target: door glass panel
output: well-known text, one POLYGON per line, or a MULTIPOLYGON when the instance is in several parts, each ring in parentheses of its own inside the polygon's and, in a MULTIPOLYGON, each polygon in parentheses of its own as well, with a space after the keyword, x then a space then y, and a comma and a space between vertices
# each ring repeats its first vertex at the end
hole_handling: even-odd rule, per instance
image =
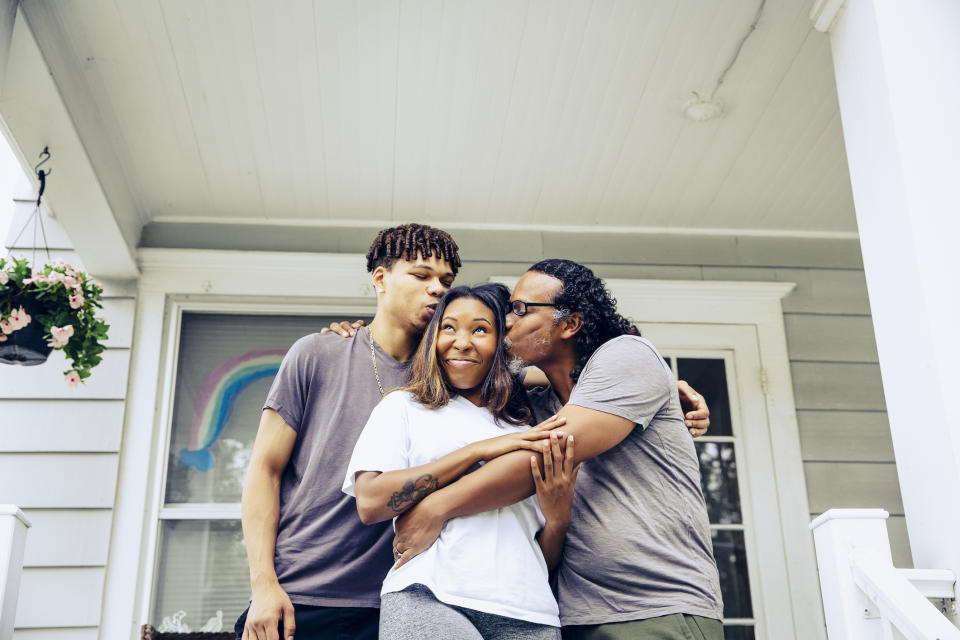
POLYGON ((707 435, 712 436, 732 436, 731 415, 725 367, 725 361, 721 359, 699 358, 678 358, 678 377, 686 381, 706 398, 710 411, 711 426, 707 435))
POLYGON ((711 524, 737 524, 742 523, 734 445, 728 442, 697 442, 696 447, 700 463, 701 479, 711 524))
POLYGON ((724 616, 728 618, 752 618, 753 610, 751 601, 743 531, 729 530, 714 530, 713 535, 714 554, 718 567, 724 604, 724 616))

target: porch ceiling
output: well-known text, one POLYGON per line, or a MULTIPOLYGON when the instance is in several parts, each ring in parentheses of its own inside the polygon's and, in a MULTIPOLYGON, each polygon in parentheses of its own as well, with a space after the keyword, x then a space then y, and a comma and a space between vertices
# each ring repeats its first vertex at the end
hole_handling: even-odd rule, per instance
POLYGON ((217 1, 23 0, 22 8, 110 202, 133 203, 113 210, 121 225, 190 221, 234 223, 286 220, 296 224, 371 224, 412 219, 453 224, 847 232, 856 230, 828 40, 811 28, 808 0, 767 0, 758 25, 715 96, 727 105, 723 118, 702 124, 684 119, 680 108, 693 91, 709 94, 753 20, 760 0, 714 0, 425 2, 217 1), (102 179, 118 167, 123 179, 102 179))

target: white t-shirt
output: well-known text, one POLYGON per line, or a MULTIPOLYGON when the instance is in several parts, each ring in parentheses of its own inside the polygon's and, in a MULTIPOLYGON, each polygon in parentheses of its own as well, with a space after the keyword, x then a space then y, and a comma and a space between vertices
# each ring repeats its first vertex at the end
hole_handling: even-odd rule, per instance
MULTIPOLYGON (((440 602, 540 624, 560 626, 557 604, 548 584, 548 571, 535 535, 545 524, 534 495, 514 505, 470 516, 451 519, 445 524, 437 541, 428 549, 398 569, 389 571, 380 594, 396 592, 416 583, 428 586, 440 602)), ((525 429, 496 421, 490 411, 456 395, 445 408, 429 409, 415 401, 409 392, 396 391, 387 395, 373 411, 354 449, 343 486, 344 493, 355 495, 354 475, 361 471, 389 472, 426 464, 473 442, 525 429)))

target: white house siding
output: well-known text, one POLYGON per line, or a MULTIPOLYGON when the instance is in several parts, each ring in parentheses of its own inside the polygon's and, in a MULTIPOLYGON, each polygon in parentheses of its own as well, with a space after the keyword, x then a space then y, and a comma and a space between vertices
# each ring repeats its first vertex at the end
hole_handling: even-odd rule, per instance
MULTIPOLYGON (((105 281, 104 316, 111 326, 104 359, 84 386, 76 391, 66 386, 61 372, 68 367, 58 351, 44 365, 36 367, 0 366, 0 502, 20 505, 34 526, 28 532, 14 638, 18 640, 91 640, 97 637, 120 450, 134 310, 133 286, 105 281)), ((80 263, 63 232, 48 218, 44 222, 52 254, 76 265, 80 263)), ((9 244, 33 208, 33 202, 17 202, 9 244)), ((15 255, 30 255, 34 237, 29 229, 14 249, 15 255)), ((38 261, 47 257, 41 249, 37 254, 38 261)))

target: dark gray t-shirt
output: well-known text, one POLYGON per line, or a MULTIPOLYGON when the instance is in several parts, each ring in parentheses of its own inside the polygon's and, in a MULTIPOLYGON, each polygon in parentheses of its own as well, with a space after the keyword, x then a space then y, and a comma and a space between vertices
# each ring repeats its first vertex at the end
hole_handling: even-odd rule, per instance
MULTIPOLYGON (((572 514, 558 575, 561 622, 565 625, 597 624, 651 618, 678 613, 721 619, 723 610, 717 568, 713 556, 708 516, 700 484, 700 472, 693 442, 685 426, 674 376, 650 341, 636 336, 620 336, 601 345, 587 363, 567 403, 627 418, 637 425, 620 444, 583 464, 578 476, 572 514)), ((550 387, 528 394, 538 422, 560 410, 562 406, 550 387)))
MULTIPOLYGON (((273 409, 297 432, 297 440, 281 480, 279 521, 274 562, 279 581, 293 603, 326 606, 378 607, 381 583, 392 565, 390 521, 366 527, 359 519, 354 498, 343 493, 341 487, 354 446, 373 409, 381 399, 371 357, 369 329, 362 328, 349 340, 333 334, 312 334, 298 340, 286 354, 263 407, 273 409)), ((385 392, 408 382, 408 367, 376 347, 377 368, 385 392)))

